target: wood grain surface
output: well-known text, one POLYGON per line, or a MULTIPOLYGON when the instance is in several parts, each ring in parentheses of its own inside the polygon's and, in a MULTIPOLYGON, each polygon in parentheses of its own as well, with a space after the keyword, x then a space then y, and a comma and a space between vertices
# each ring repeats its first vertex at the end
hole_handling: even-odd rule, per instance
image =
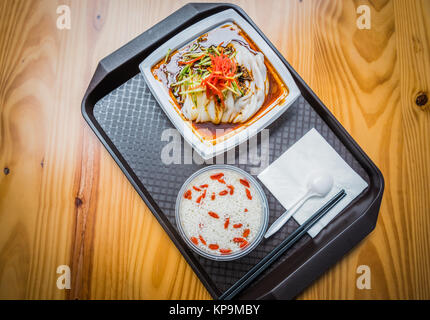
MULTIPOLYGON (((184 5, 186 1, 28 0, 1 0, 0 6, 0 298, 53 299, 209 299, 208 293, 112 159, 83 120, 80 111, 81 100, 99 60, 184 5), (56 29, 57 7, 62 4, 70 5, 72 19, 70 31, 56 29), (72 272, 71 290, 59 290, 56 285, 58 265, 70 265, 72 272)), ((374 232, 297 298, 303 299, 430 299, 430 103, 425 101, 430 89, 430 4, 428 0, 255 1, 236 1, 250 16, 318 95, 383 172, 386 186, 378 223, 374 232), (358 265, 369 265, 372 273, 372 289, 359 291, 356 286, 358 265), (371 30, 358 30, 356 7, 366 3, 371 9, 371 30)))

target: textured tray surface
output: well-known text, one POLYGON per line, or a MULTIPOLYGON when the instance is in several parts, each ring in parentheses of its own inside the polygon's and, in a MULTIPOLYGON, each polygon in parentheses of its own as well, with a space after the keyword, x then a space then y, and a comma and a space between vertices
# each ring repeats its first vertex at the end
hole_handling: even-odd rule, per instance
MULTIPOLYGON (((161 151, 170 141, 162 141, 161 136, 165 129, 175 129, 152 95, 142 76, 138 74, 96 103, 93 111, 95 118, 171 223, 175 226, 175 203, 177 194, 185 180, 193 173, 205 165, 197 164, 184 164, 183 155, 181 164, 164 164, 161 160, 161 151)), ((269 154, 270 164, 314 126, 320 133, 339 154, 365 181, 369 183, 369 177, 356 160, 304 98, 300 96, 292 106, 277 120, 269 126, 270 134, 270 143, 269 154)), ((275 247, 297 227, 296 223, 291 220, 282 229, 268 240, 263 240, 256 249, 246 256, 233 262, 219 262, 206 259, 196 255, 199 262, 220 291, 224 291, 232 285, 254 265, 275 247)), ((285 211, 279 203, 263 186, 269 202, 270 214, 269 225, 285 211)), ((305 237, 267 270, 260 279, 279 263, 295 253, 305 243, 313 240, 309 237, 305 237)), ((234 164, 248 172, 254 173, 259 164, 239 164, 239 154, 236 149, 234 164)), ((261 139, 258 139, 257 150, 260 155, 261 139)), ((184 149, 184 142, 181 138, 182 152, 184 149)))

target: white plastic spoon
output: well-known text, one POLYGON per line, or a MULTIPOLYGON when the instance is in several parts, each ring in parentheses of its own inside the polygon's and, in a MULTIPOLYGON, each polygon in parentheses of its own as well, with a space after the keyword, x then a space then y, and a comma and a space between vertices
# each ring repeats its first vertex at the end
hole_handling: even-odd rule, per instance
POLYGON ((287 211, 282 214, 270 227, 266 233, 264 237, 267 239, 268 238, 279 230, 293 215, 306 201, 312 197, 324 197, 329 193, 332 188, 333 184, 333 180, 332 176, 327 173, 323 172, 318 172, 311 175, 308 180, 307 185, 307 192, 287 211))

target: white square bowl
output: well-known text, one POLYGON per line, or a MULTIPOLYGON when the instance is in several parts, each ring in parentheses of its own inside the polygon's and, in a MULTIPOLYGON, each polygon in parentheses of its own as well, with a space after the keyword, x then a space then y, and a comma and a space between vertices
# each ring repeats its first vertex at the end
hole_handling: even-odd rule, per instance
POLYGON ((192 146, 203 159, 207 160, 224 152, 244 142, 262 130, 284 113, 288 108, 299 96, 300 92, 291 75, 286 67, 267 43, 250 24, 246 21, 233 9, 228 9, 199 21, 183 31, 179 33, 163 44, 150 54, 139 66, 142 74, 152 93, 168 117, 187 142, 192 146), (181 111, 176 105, 169 93, 168 88, 160 81, 155 78, 151 71, 152 67, 161 60, 165 58, 166 52, 170 49, 174 51, 183 47, 205 33, 229 22, 237 24, 251 39, 270 62, 288 89, 288 96, 276 105, 267 107, 269 111, 244 129, 219 141, 215 144, 201 138, 194 132, 190 121, 186 121, 181 115, 181 111))

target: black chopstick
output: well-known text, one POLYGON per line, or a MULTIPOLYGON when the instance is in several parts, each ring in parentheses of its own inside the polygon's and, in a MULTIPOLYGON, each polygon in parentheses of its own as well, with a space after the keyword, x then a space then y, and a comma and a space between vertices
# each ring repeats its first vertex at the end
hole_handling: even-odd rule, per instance
POLYGON ((341 200, 346 196, 346 191, 343 189, 338 193, 314 214, 303 224, 300 226, 279 245, 260 261, 232 286, 223 293, 219 298, 222 300, 230 300, 235 296, 266 269, 278 258, 296 243, 310 229, 328 212, 341 200))

